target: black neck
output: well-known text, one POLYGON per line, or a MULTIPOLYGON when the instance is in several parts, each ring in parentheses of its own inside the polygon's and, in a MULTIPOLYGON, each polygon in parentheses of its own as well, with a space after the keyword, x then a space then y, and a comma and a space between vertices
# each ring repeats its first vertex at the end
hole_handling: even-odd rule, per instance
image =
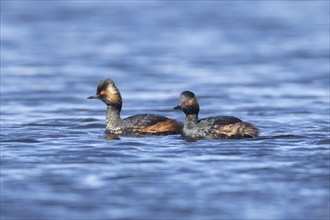
POLYGON ((113 124, 116 122, 120 121, 121 120, 120 115, 120 108, 119 108, 116 106, 112 105, 108 105, 107 107, 106 118, 107 123, 109 123, 109 122, 113 124))
POLYGON ((188 114, 187 113, 185 122, 186 124, 191 123, 196 124, 198 121, 198 114, 188 114))

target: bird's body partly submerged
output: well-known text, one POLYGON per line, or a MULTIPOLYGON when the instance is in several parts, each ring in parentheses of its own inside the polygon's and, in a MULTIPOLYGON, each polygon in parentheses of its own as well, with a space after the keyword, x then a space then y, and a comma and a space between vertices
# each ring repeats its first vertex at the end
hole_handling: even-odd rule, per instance
POLYGON ((150 114, 142 114, 131 116, 125 119, 121 119, 120 114, 122 106, 122 99, 119 91, 115 84, 112 80, 108 78, 100 81, 98 85, 97 91, 95 96, 87 97, 90 99, 99 99, 104 102, 107 106, 106 117, 106 131, 109 133, 119 135, 149 135, 147 134, 156 135, 179 134, 182 130, 182 124, 174 120, 160 115, 150 114))
POLYGON ((211 117, 199 120, 198 117, 199 109, 199 105, 195 96, 195 94, 189 91, 183 91, 180 96, 180 105, 175 107, 175 109, 179 109, 183 111, 186 115, 186 117, 182 133, 183 136, 187 138, 198 139, 222 139, 245 138, 253 138, 258 136, 258 129, 253 125, 249 123, 243 121, 235 117, 229 116, 225 116, 211 117))

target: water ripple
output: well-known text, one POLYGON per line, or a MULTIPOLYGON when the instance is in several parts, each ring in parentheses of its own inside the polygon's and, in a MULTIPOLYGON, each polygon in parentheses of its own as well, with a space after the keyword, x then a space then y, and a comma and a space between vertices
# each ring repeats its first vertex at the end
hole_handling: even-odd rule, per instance
POLYGON ((329 3, 325 1, 259 1, 247 2, 211 1, 207 3, 200 1, 128 1, 48 1, 1 1, 1 43, 1 72, 1 219, 236 219, 329 219, 329 60, 329 22, 329 3), (122 118, 141 113, 160 114, 183 122, 185 114, 171 110, 179 101, 179 94, 185 90, 194 90, 200 103, 200 118, 218 115, 232 115, 255 124, 260 128, 261 136, 255 139, 233 140, 185 140, 180 135, 162 136, 117 136, 104 133, 105 104, 97 100, 86 100, 87 96, 94 94, 99 79, 112 77, 120 89, 123 100, 122 118))

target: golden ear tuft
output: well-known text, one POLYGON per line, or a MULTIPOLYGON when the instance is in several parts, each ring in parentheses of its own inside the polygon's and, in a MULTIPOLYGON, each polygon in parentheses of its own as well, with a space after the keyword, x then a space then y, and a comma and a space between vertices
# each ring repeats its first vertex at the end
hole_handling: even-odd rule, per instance
POLYGON ((198 105, 197 99, 195 97, 189 100, 189 104, 190 106, 194 106, 198 105))
POLYGON ((122 100, 121 95, 117 87, 112 83, 113 84, 109 84, 109 86, 107 88, 105 93, 112 103, 119 105, 122 105, 122 100))

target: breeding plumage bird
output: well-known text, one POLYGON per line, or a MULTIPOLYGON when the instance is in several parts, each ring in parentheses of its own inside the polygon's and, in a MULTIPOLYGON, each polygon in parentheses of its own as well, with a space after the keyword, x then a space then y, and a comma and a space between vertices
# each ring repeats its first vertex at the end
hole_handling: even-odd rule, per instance
POLYGON ((97 87, 96 95, 90 96, 86 98, 91 99, 98 99, 102 101, 107 105, 106 116, 106 131, 113 134, 120 135, 133 135, 146 134, 157 135, 176 134, 181 133, 182 129, 182 123, 177 121, 160 115, 150 114, 143 114, 135 115, 121 120, 120 114, 122 107, 122 98, 120 93, 113 80, 109 78, 100 81, 97 87))
POLYGON ((254 138, 258 136, 258 129, 253 125, 249 123, 243 121, 235 117, 229 116, 225 116, 211 117, 203 119, 198 120, 199 109, 199 105, 196 97, 194 93, 190 91, 183 91, 180 96, 180 104, 173 108, 182 110, 186 115, 186 117, 182 133, 183 136, 187 138, 198 139, 221 139, 244 138, 254 138))

